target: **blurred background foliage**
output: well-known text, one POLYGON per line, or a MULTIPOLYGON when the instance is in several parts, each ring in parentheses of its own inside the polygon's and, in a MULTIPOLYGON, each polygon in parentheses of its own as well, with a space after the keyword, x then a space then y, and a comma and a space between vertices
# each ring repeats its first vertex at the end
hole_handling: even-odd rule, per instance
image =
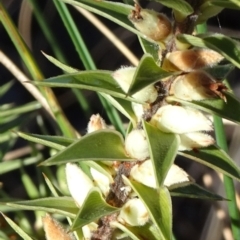
MULTIPOLYGON (((29 91, 25 89, 2 62, 0 58, 0 180, 1 184, 0 193, 0 201, 8 201, 14 199, 31 199, 50 195, 49 191, 45 185, 41 172, 45 172, 51 180, 59 182, 63 176, 62 168, 50 168, 37 167, 37 163, 50 156, 51 151, 39 144, 34 144, 18 138, 12 130, 20 130, 25 132, 52 135, 62 135, 61 130, 41 106, 33 97, 29 91)), ((45 78, 62 74, 61 70, 52 64, 43 56, 42 51, 75 68, 82 70, 86 67, 80 59, 78 54, 59 15, 53 0, 3 0, 2 3, 17 27, 19 32, 31 51, 45 78), (40 24, 46 24, 48 33, 45 26, 40 24)), ((176 239, 183 240, 198 240, 231 239, 231 232, 229 226, 229 219, 223 210, 227 208, 225 202, 213 202, 195 199, 173 198, 173 229, 176 239)), ((97 16, 100 21, 107 26, 117 39, 123 42, 133 55, 125 55, 126 51, 120 46, 119 50, 115 45, 115 40, 109 40, 106 33, 101 33, 97 27, 72 6, 68 6, 71 15, 98 69, 114 70, 123 65, 127 66, 136 64, 143 54, 136 35, 108 20, 97 16)), ((68 120, 81 135, 85 134, 88 121, 92 114, 99 113, 109 125, 113 122, 108 117, 108 106, 102 104, 97 94, 86 90, 80 91, 58 88, 53 90, 68 120)), ((177 164, 183 168, 195 179, 197 183, 220 195, 224 195, 220 176, 212 170, 195 162, 178 157, 177 164)), ((218 16, 208 20, 208 31, 213 32, 218 32, 239 40, 240 36, 239 27, 236 23, 239 15, 239 11, 229 10, 224 10, 218 16)), ((42 231, 35 230, 42 227, 40 223, 41 214, 29 212, 14 212, 10 209, 1 206, 0 210, 6 213, 27 231, 33 234, 37 232, 38 239, 43 238, 42 231), (32 225, 34 221, 34 230, 32 225)), ((4 27, 0 23, 0 52, 5 54, 28 78, 32 78, 4 27)), ((225 120, 224 124, 228 142, 230 155, 240 166, 240 151, 238 146, 240 138, 240 127, 225 120)), ((240 97, 239 70, 235 69, 229 76, 229 82, 237 97, 240 97)), ((162 12, 171 17, 171 11, 159 4, 147 1, 140 1, 142 6, 162 12)), ((19 239, 3 220, 0 221, 0 234, 7 233, 9 239, 19 239)), ((124 125, 127 121, 122 115, 118 115, 124 125)), ((117 115, 116 111, 113 115, 117 115)))

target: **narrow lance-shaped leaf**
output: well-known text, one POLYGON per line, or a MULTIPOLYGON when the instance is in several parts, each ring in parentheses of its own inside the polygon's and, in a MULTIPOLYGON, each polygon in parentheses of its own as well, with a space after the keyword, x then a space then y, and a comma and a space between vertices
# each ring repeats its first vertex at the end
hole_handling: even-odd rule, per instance
POLYGON ((52 157, 40 164, 46 166, 63 163, 72 162, 86 161, 90 160, 111 161, 127 161, 132 160, 125 154, 124 142, 121 134, 115 131, 109 130, 100 130, 86 135, 52 157))
POLYGON ((17 234, 18 234, 25 240, 33 240, 26 232, 25 233, 21 227, 20 227, 13 221, 9 218, 3 214, 2 215, 3 217, 14 230, 17 234))
POLYGON ((138 38, 141 46, 144 53, 147 53, 151 55, 156 63, 159 61, 159 57, 158 53, 159 47, 158 45, 150 42, 146 40, 146 39, 139 36, 138 38))
POLYGON ((174 10, 175 16, 175 17, 179 15, 179 14, 183 17, 181 18, 185 18, 189 15, 192 14, 194 10, 193 9, 190 4, 186 1, 182 0, 155 0, 153 1, 158 2, 165 6, 170 8, 174 10))
POLYGON ((200 7, 199 10, 199 14, 196 23, 199 24, 206 22, 208 19, 217 15, 223 10, 223 7, 221 7, 214 5, 210 4, 213 2, 211 1, 204 1, 200 7))
POLYGON ((130 102, 127 100, 119 98, 116 98, 109 95, 106 95, 105 98, 106 99, 117 109, 130 120, 134 127, 137 123, 137 120, 134 112, 132 108, 131 102, 130 102))
POLYGON ((48 197, 50 198, 45 198, 33 200, 24 201, 20 201, 12 203, 7 203, 7 206, 13 207, 13 208, 21 210, 27 210, 42 211, 54 213, 57 213, 64 216, 73 218, 74 217, 75 217, 78 211, 78 209, 73 199, 69 197, 48 197))
POLYGON ((30 141, 37 143, 53 148, 57 150, 61 150, 73 143, 73 142, 77 140, 77 139, 63 137, 61 136, 54 136, 46 135, 32 134, 20 132, 17 132, 18 136, 30 141))
POLYGON ((226 59, 233 63, 233 64, 239 68, 240 68, 240 43, 224 35, 220 34, 203 35, 195 36, 184 34, 179 34, 177 38, 181 41, 187 43, 188 43, 194 46, 201 47, 206 47, 216 51, 223 55, 226 59))
POLYGON ((157 183, 155 184, 158 186, 162 186, 164 183, 164 179, 166 178, 167 172, 168 172, 176 157, 179 144, 179 138, 175 135, 171 133, 165 133, 161 131, 157 128, 151 125, 146 122, 143 122, 143 126, 145 130, 149 146, 150 154, 151 158, 154 168, 155 175, 157 183))
MULTIPOLYGON (((136 118, 131 106, 131 103, 128 101, 127 100, 113 97, 107 94, 105 94, 104 97, 106 99, 117 109, 124 115, 132 122, 135 127, 136 124, 136 118)), ((45 57, 54 64, 58 67, 65 71, 69 73, 76 73, 78 70, 72 68, 62 63, 56 59, 46 54, 44 54, 45 57)))
POLYGON ((147 240, 145 239, 157 240, 161 239, 161 237, 152 223, 148 223, 143 226, 139 227, 126 226, 121 224, 118 222, 113 222, 112 221, 111 226, 118 228, 124 232, 125 233, 133 240, 147 240))
POLYGON ((99 189, 97 188, 93 188, 89 193, 79 211, 71 227, 72 232, 73 231, 78 228, 82 227, 87 224, 93 222, 106 215, 108 215, 115 212, 121 210, 119 209, 111 206, 105 202, 99 189))
MULTIPOLYGON (((147 86, 161 80, 162 79, 170 76, 173 75, 173 73, 168 72, 159 67, 156 63, 153 57, 149 54, 145 54, 141 59, 141 60, 138 66, 134 75, 132 83, 129 89, 128 94, 131 95, 142 89, 147 86)), ((178 74, 179 73, 174 73, 174 74, 178 74)))
POLYGON ((218 80, 222 80, 226 78, 230 72, 234 69, 234 65, 230 64, 227 64, 223 65, 219 65, 203 68, 202 70, 206 71, 208 73, 214 78, 218 80))
POLYGON ((217 146, 213 145, 208 147, 200 149, 196 151, 188 151, 178 152, 178 154, 186 157, 193 160, 212 168, 215 170, 235 179, 240 180, 240 171, 233 161, 227 154, 227 153, 220 149, 217 146))
POLYGON ((239 100, 234 97, 231 93, 227 92, 224 93, 224 94, 226 98, 226 103, 224 100, 220 99, 212 99, 200 101, 187 101, 174 97, 167 97, 167 101, 170 102, 177 102, 182 104, 188 106, 213 114, 217 115, 223 118, 228 119, 234 122, 239 123, 240 123, 240 104, 239 100), (232 110, 235 109, 234 111, 232 110))
POLYGON ((150 215, 151 220, 152 220, 159 232, 159 236, 160 236, 159 240, 166 240, 171 239, 172 235, 172 207, 170 195, 166 187, 162 186, 157 190, 146 186, 133 180, 131 181, 125 177, 123 175, 124 181, 125 183, 131 187, 138 196, 141 199, 148 210, 150 215))
POLYGON ((193 184, 190 184, 185 186, 170 188, 168 188, 172 197, 180 197, 195 198, 199 199, 216 200, 225 200, 224 198, 203 188, 197 184, 191 183, 193 184))
POLYGON ((239 10, 240 8, 240 2, 237 0, 214 0, 210 2, 212 3, 211 4, 216 6, 220 6, 226 8, 234 9, 239 10))
POLYGON ((111 71, 97 70, 95 71, 82 71, 69 74, 66 74, 50 78, 40 82, 41 81, 34 82, 33 84, 41 86, 54 87, 60 87, 73 88, 86 89, 98 92, 100 92, 108 94, 131 101, 137 101, 129 97, 126 96, 126 95, 121 89, 115 81, 111 75, 111 71))

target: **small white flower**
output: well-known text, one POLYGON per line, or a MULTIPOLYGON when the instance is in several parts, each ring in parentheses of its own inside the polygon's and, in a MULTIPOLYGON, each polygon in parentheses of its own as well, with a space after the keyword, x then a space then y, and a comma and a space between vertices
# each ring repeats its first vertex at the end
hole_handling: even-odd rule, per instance
POLYGON ((69 191, 71 195, 75 201, 78 206, 81 207, 90 189, 94 187, 93 183, 89 177, 75 164, 69 163, 67 163, 66 166, 66 178, 69 191))
POLYGON ((105 122, 102 117, 98 114, 94 115, 92 115, 88 124, 87 131, 89 133, 102 129, 106 129, 107 127, 106 123, 105 122))
MULTIPOLYGON (((136 71, 136 68, 134 67, 123 67, 113 72, 112 77, 113 75, 113 77, 125 93, 128 93, 128 91, 133 80, 134 75, 136 71)), ((151 103, 155 101, 158 95, 157 91, 154 86, 153 84, 148 86, 143 89, 132 95, 132 97, 141 102, 151 103)))
POLYGON ((109 192, 110 188, 110 179, 105 175, 93 168, 90 168, 90 171, 95 183, 100 189, 102 193, 103 193, 106 197, 109 192))
POLYGON ((211 145, 214 144, 215 140, 209 135, 204 133, 198 132, 194 132, 192 133, 182 134, 178 135, 180 136, 180 142, 179 151, 190 150, 198 148, 206 147, 211 145))
MULTIPOLYGON (((130 176, 133 179, 147 186, 154 188, 156 188, 156 180, 155 178, 153 166, 151 160, 147 160, 142 163, 136 165, 131 169, 130 176)), ((164 181, 164 185, 168 187, 172 187, 175 185, 185 185, 190 183, 193 181, 191 177, 182 169, 176 165, 174 163, 170 168, 164 181)))
POLYGON ((212 91, 210 89, 210 85, 216 82, 211 78, 211 76, 206 73, 202 71, 195 71, 190 73, 183 75, 178 76, 173 82, 170 89, 170 94, 175 96, 181 99, 189 101, 196 100, 196 101, 214 97, 217 95, 212 91))
POLYGON ((151 120, 151 123, 159 128, 161 131, 169 133, 169 132, 181 134, 186 133, 198 131, 209 131, 213 130, 211 121, 207 118, 205 117, 203 113, 197 110, 190 108, 179 106, 167 105, 158 109, 158 110, 151 120))
POLYGON ((97 230, 98 226, 96 223, 92 222, 92 223, 86 225, 82 227, 83 234, 84 236, 84 240, 90 240, 92 236, 92 233, 97 230))
POLYGON ((134 198, 127 201, 122 208, 118 217, 118 221, 122 223, 123 224, 127 224, 133 226, 141 226, 145 224, 149 219, 149 214, 145 206, 141 200, 137 198, 134 198))
POLYGON ((149 153, 148 144, 144 130, 140 129, 135 129, 126 136, 125 143, 125 147, 126 151, 129 155, 129 156, 138 160, 144 160, 148 158, 149 157, 149 153))

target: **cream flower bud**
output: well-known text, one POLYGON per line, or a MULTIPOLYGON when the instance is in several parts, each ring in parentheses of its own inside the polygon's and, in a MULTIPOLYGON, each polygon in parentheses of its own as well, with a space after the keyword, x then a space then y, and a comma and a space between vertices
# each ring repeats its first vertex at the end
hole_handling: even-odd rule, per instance
POLYGON ((180 145, 178 150, 180 151, 189 150, 205 147, 212 145, 216 141, 209 135, 204 133, 198 132, 191 132, 193 133, 180 134, 180 145))
POLYGON ((83 234, 84 238, 84 240, 91 240, 91 239, 93 232, 97 230, 98 226, 96 223, 92 222, 92 223, 86 225, 82 227, 83 234))
MULTIPOLYGON (((151 160, 147 160, 142 163, 138 164, 137 164, 131 169, 130 176, 133 179, 147 186, 154 188, 156 188, 156 180, 155 178, 153 166, 151 160)), ((177 165, 173 164, 170 168, 164 181, 164 185, 168 187, 172 187, 175 185, 184 185, 188 184, 193 181, 191 177, 183 170, 179 167, 177 165)))
POLYGON ((151 160, 147 160, 142 163, 138 164, 137 164, 132 168, 130 173, 130 177, 135 180, 142 183, 147 186, 154 188, 156 188, 156 183, 153 166, 151 160))
MULTIPOLYGON (((122 67, 114 72, 112 75, 113 77, 125 93, 127 93, 132 82, 136 69, 135 67, 122 67)), ((153 84, 148 86, 143 89, 132 95, 132 97, 141 102, 151 103, 155 101, 158 95, 157 91, 153 84)))
POLYGON ((127 224, 133 226, 141 226, 145 224, 149 219, 149 214, 145 206, 141 200, 137 198, 134 198, 127 201, 122 208, 118 217, 118 221, 122 223, 123 224, 127 224))
POLYGON ((94 115, 92 115, 88 124, 87 131, 89 133, 99 130, 108 128, 107 127, 107 126, 105 122, 102 117, 98 114, 94 115))
POLYGON ((44 231, 45 231, 46 239, 49 240, 57 239, 60 240, 74 240, 75 238, 73 234, 72 233, 68 233, 62 226, 62 225, 48 214, 42 218, 42 219, 44 231))
POLYGON ((132 82, 134 75, 136 71, 136 67, 122 67, 114 72, 113 72, 112 76, 116 81, 124 92, 127 93, 132 82))
POLYGON ((161 131, 169 133, 170 132, 180 134, 198 131, 209 131, 213 130, 211 121, 203 115, 203 113, 197 110, 190 108, 179 106, 167 105, 158 109, 158 110, 151 120, 151 123, 159 128, 161 131))
POLYGON ((105 175, 93 168, 90 168, 90 171, 92 176, 94 180, 95 185, 99 187, 101 191, 106 197, 109 192, 110 188, 110 179, 105 175))
POLYGON ((129 15, 129 19, 138 30, 149 38, 157 42, 159 42, 165 40, 172 32, 172 25, 169 19, 164 15, 151 10, 141 9, 139 5, 136 5, 136 9, 132 11, 133 12, 129 15))
POLYGON ((93 183, 89 177, 75 164, 69 163, 67 163, 66 166, 66 178, 69 191, 71 195, 75 201, 78 206, 81 207, 90 189, 94 187, 93 183))
POLYGON ((131 157, 141 161, 146 159, 149 157, 149 153, 148 144, 144 130, 140 129, 135 129, 126 136, 125 143, 125 147, 126 151, 129 155, 131 157))
POLYGON ((173 164, 168 172, 166 177, 164 181, 164 186, 172 188, 177 185, 178 186, 184 186, 189 184, 194 181, 183 169, 174 164, 173 164))
POLYGON ((223 56, 219 54, 219 53, 212 50, 206 49, 188 49, 190 50, 176 51, 167 54, 163 62, 163 63, 162 67, 166 70, 171 71, 183 71, 187 72, 205 67, 207 66, 211 66, 215 65, 223 59, 223 56))
POLYGON ((210 75, 203 71, 195 71, 187 74, 181 75, 176 78, 171 85, 169 93, 181 99, 189 101, 196 100, 196 101, 214 97, 216 96, 216 93, 211 90, 210 88, 211 84, 214 84, 215 82, 211 77, 210 75))
POLYGON ((141 120, 144 113, 144 110, 143 105, 138 103, 132 102, 131 105, 132 103, 132 108, 137 118, 138 122, 141 120))

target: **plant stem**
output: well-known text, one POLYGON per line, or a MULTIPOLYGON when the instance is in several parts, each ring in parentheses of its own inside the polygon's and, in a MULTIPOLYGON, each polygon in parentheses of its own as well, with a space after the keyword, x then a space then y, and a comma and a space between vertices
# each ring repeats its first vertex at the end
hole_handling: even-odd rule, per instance
MULTIPOLYGON (((237 206, 235 188, 233 181, 233 179, 229 177, 224 175, 224 186, 227 199, 229 199, 228 204, 228 209, 231 221, 231 225, 234 239, 236 240, 240 239, 240 216, 239 211, 237 206)), ((228 148, 226 139, 226 135, 225 135, 223 122, 221 118, 217 116, 214 115, 214 126, 217 145, 226 152, 228 152, 228 148)), ((197 28, 197 32, 199 33, 203 33, 207 31, 207 26, 205 22, 204 24, 198 25, 197 28)))

